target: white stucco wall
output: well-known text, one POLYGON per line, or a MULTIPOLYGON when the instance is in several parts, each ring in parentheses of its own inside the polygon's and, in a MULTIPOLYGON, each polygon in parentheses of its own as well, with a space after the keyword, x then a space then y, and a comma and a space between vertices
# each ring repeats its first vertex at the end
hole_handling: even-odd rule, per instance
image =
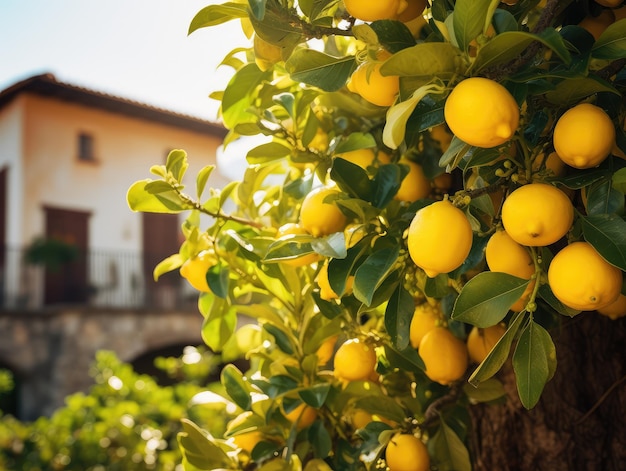
MULTIPOLYGON (((134 181, 153 176, 148 172, 151 165, 164 163, 169 149, 184 148, 189 155, 190 167, 188 175, 191 189, 197 171, 206 164, 215 164, 215 156, 221 141, 219 137, 202 135, 188 131, 48 98, 28 96, 25 123, 24 161, 26 198, 24 202, 25 217, 23 235, 26 242, 44 231, 43 205, 91 212, 90 225, 90 249, 141 251, 141 215, 130 211, 126 202, 126 192, 134 181), (84 162, 77 159, 77 139, 80 132, 90 133, 94 138, 97 162, 84 162)), ((222 186, 227 180, 216 172, 211 181, 214 186, 222 186)))

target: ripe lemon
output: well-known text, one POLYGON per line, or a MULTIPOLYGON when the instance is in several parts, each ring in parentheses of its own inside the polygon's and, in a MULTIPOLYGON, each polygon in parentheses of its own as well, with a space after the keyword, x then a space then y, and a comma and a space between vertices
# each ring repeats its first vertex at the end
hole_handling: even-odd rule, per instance
POLYGON ((427 197, 431 191, 431 182, 425 175, 421 165, 406 158, 401 158, 398 163, 409 166, 409 172, 402 181, 399 189, 395 196, 395 199, 408 202, 413 202, 427 197))
POLYGON ((374 348, 358 339, 354 338, 346 341, 336 350, 334 361, 334 374, 337 378, 350 381, 368 380, 374 372, 377 361, 377 357, 374 348))
POLYGON ((369 167, 378 165, 380 163, 390 163, 390 157, 386 154, 379 151, 378 156, 373 148, 364 148, 337 154, 336 157, 340 157, 354 164, 359 166, 365 170, 369 167))
POLYGON ((492 80, 479 77, 474 77, 463 80, 455 86, 445 102, 444 109, 445 120, 449 128, 459 139, 473 146, 487 148, 498 146, 508 141, 514 134, 519 124, 519 108, 515 100, 505 87, 492 80))
MULTIPOLYGON (((529 280, 535 272, 535 268, 533 260, 528 250, 524 247, 516 242, 503 230, 497 230, 490 238, 486 246, 485 254, 487 265, 492 272, 497 272, 506 273, 524 279, 529 280)), ((527 287, 521 297, 510 309, 514 311, 520 311, 524 308, 533 289, 535 283, 534 279, 527 287)))
POLYGON ((288 413, 285 414, 285 416, 292 424, 297 422, 296 426, 297 430, 301 430, 313 424, 317 418, 317 411, 312 407, 304 403, 301 403, 296 407, 288 413))
POLYGON ((430 135, 433 139, 439 143, 442 152, 446 152, 452 140, 453 135, 449 132, 445 124, 440 124, 430 129, 430 135))
POLYGON ((395 75, 384 76, 379 72, 383 62, 366 61, 360 64, 353 73, 348 82, 347 87, 351 92, 359 94, 362 98, 371 103, 378 106, 388 107, 393 104, 399 91, 399 77, 395 75))
POLYGON ((306 231, 315 237, 325 236, 337 232, 342 231, 346 225, 347 221, 346 217, 334 202, 323 202, 327 197, 340 194, 339 190, 329 187, 318 187, 309 193, 303 200, 300 211, 300 226, 306 231))
MULTIPOLYGON (((298 267, 301 266, 307 266, 318 261, 320 258, 319 254, 315 253, 309 253, 293 259, 288 259, 281 262, 285 264, 298 267)), ((289 235, 308 235, 307 231, 296 223, 286 223, 278 229, 278 233, 277 234, 279 238, 289 235)))
POLYGON ((564 161, 558 156, 556 152, 552 152, 548 154, 547 159, 545 153, 538 154, 533 162, 532 166, 532 170, 539 171, 543 164, 547 170, 551 171, 554 176, 562 176, 566 170, 566 166, 564 161))
POLYGON ((187 280, 192 287, 201 292, 211 292, 206 279, 207 273, 212 266, 215 265, 215 257, 213 253, 209 251, 202 251, 196 256, 185 261, 179 271, 181 276, 187 280))
POLYGON ((443 385, 447 385, 461 378, 464 374, 468 366, 469 361, 467 348, 465 343, 458 338, 449 330, 445 327, 436 327, 425 334, 421 341, 418 352, 424 363, 426 368, 425 373, 427 377, 434 381, 443 385))
POLYGON ((497 325, 482 329, 475 326, 471 329, 466 342, 470 360, 475 363, 480 364, 507 330, 502 324, 495 324, 497 325))
POLYGON ((350 420, 352 424, 355 429, 359 429, 363 428, 368 424, 374 420, 372 414, 362 409, 357 408, 352 411, 349 416, 350 420))
POLYGON ((585 311, 601 309, 611 304, 619 298, 622 285, 622 271, 610 264, 587 242, 574 242, 559 251, 552 260, 548 269, 548 283, 554 295, 564 304, 574 309, 585 311))
MULTIPOLYGON (((328 263, 324 263, 320 269, 316 278, 316 281, 320 289, 320 296, 323 300, 330 301, 334 299, 338 299, 340 296, 334 291, 330 285, 328 274, 328 263)), ((342 295, 351 293, 354 281, 354 276, 352 275, 346 280, 346 284, 344 292, 342 295)))
POLYGON ((554 128, 553 141, 554 147, 557 154, 563 162, 573 167, 581 169, 591 168, 600 164, 610 154, 615 142, 615 128, 611 119, 606 112, 599 107, 588 103, 584 103, 575 106, 564 113, 558 120, 554 128))
POLYGON ((409 227, 407 243, 410 257, 418 267, 422 268, 429 277, 434 277, 441 273, 447 273, 459 267, 467 257, 472 245, 472 231, 470 223, 464 213, 447 200, 443 200, 431 204, 417 211, 409 227))
POLYGON ((344 0, 345 7, 348 13, 355 18, 365 21, 372 21, 388 19, 394 19, 399 14, 403 12, 408 6, 407 0, 344 0))
POLYGON ((412 434, 400 433, 393 436, 386 447, 385 458, 389 471, 428 471, 430 468, 430 460, 427 449, 423 442, 412 434))
POLYGON ((395 19, 404 23, 410 22, 411 21, 422 15, 427 5, 427 0, 408 0, 406 8, 405 8, 397 15, 395 19))
POLYGON ((421 341, 425 334, 442 323, 444 316, 439 301, 435 305, 425 302, 416 306, 411 322, 409 335, 411 346, 414 348, 419 348, 421 341))
POLYGON ((541 183, 531 183, 515 189, 505 200, 502 206, 502 220, 505 230, 512 239, 521 245, 532 246, 546 246, 558 241, 568 232, 572 225, 574 217, 574 208, 569 198, 563 191, 552 185, 541 183))
POLYGON ((612 303, 604 307, 596 310, 598 313, 608 317, 614 320, 626 316, 626 295, 620 294, 616 300, 612 303))
POLYGON ((328 363, 334 354, 335 346, 337 340, 337 336, 333 336, 326 339, 320 346, 317 350, 316 354, 318 358, 318 365, 324 365, 328 363))

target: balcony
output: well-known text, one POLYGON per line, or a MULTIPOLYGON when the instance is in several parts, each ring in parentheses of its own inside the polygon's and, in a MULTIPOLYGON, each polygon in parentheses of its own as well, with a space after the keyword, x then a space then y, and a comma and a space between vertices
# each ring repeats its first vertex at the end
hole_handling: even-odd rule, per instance
POLYGON ((0 310, 37 310, 64 306, 129 309, 172 310, 197 310, 197 293, 175 272, 164 275, 155 283, 152 277, 152 269, 165 256, 133 252, 94 250, 84 253, 78 250, 70 261, 44 262, 31 262, 26 249, 6 248, 0 255, 0 310))

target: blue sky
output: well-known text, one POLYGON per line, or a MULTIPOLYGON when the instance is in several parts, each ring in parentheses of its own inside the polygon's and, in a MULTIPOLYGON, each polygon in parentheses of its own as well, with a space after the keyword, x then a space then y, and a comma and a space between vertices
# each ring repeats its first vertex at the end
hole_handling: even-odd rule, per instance
POLYGON ((210 92, 222 89, 233 71, 227 67, 217 67, 224 55, 234 47, 248 45, 236 21, 197 31, 187 37, 188 24, 197 12, 209 3, 223 3, 217 0, 108 0, 104 2, 93 0, 0 0, 0 90, 31 75, 50 71, 63 81, 175 111, 213 120, 217 119, 217 102, 208 98, 210 92))

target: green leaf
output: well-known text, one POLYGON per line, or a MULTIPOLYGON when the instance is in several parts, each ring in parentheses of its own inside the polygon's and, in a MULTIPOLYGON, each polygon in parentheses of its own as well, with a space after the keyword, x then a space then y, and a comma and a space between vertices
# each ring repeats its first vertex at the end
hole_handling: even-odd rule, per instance
POLYGON ((359 267, 355 272, 354 287, 354 295, 360 301, 369 306, 376 290, 383 282, 396 263, 399 253, 399 246, 393 247, 386 247, 371 254, 359 267))
POLYGON ((604 258, 610 263, 626 272, 626 222, 618 216, 614 214, 602 214, 598 215, 580 217, 584 237, 598 252, 604 258))
POLYGON ((547 92, 546 97, 550 103, 558 105, 570 106, 591 95, 602 92, 608 92, 619 96, 621 94, 613 86, 593 75, 586 77, 579 77, 566 79, 558 83, 554 89, 547 92))
POLYGON ((427 77, 429 81, 435 76, 443 79, 451 76, 456 73, 459 66, 461 54, 459 50, 449 43, 443 42, 424 42, 402 50, 389 57, 383 64, 380 69, 381 75, 397 75, 401 77, 427 77))
POLYGON ((506 397, 506 391, 502 382, 494 378, 490 378, 480 383, 473 385, 468 383, 463 386, 463 389, 472 404, 479 403, 485 403, 494 401, 506 397))
POLYGON ((515 315, 510 322, 504 335, 499 340, 486 357, 471 375, 468 381, 471 385, 476 386, 490 378, 498 372, 509 356, 512 344, 523 321, 526 317, 525 311, 521 311, 515 315))
POLYGON ((508 31, 500 33, 494 37, 480 49, 471 69, 477 73, 487 68, 492 68, 509 62, 518 58, 522 52, 526 50, 531 43, 538 41, 550 48, 559 56, 562 61, 568 64, 571 59, 568 51, 562 37, 553 28, 548 28, 539 35, 521 31, 508 31))
POLYGON ((206 186, 208 180, 212 172, 215 168, 215 165, 207 165, 200 170, 197 175, 196 180, 196 194, 198 199, 201 199, 203 193, 206 186))
POLYGON ((402 181, 408 173, 408 167, 395 164, 385 164, 380 166, 372 181, 374 187, 372 204, 377 208, 381 209, 387 206, 393 199, 400 187, 402 181))
POLYGON ((621 168, 615 172, 612 176, 612 182, 613 188, 622 193, 622 194, 626 194, 626 168, 621 168))
POLYGON ((392 367, 403 369, 417 373, 423 373, 425 370, 425 366, 422 359, 415 348, 409 347, 402 350, 397 349, 391 345, 385 343, 385 356, 392 367))
POLYGON ((405 420, 406 415, 402 407, 398 404, 394 398, 383 395, 371 395, 369 396, 361 397, 354 402, 354 407, 356 408, 365 410, 374 415, 378 415, 380 416, 396 422, 401 423, 405 420))
POLYGON ((413 46, 416 42, 409 28, 403 22, 392 20, 377 20, 369 24, 376 34, 379 42, 385 49, 393 54, 405 48, 413 46))
POLYGON ((551 307, 557 312, 562 315, 565 315, 569 317, 573 317, 581 313, 581 311, 573 309, 565 305, 559 300, 555 296, 547 283, 540 285, 538 291, 538 295, 551 307))
POLYGON ((490 9, 490 5, 493 0, 457 0, 454 7, 453 24, 454 35, 461 50, 467 51, 470 43, 474 39, 483 31, 487 14, 490 9))
POLYGON ((200 470, 227 469, 232 469, 234 463, 223 450, 212 441, 209 435, 195 424, 186 418, 181 418, 182 431, 178 433, 177 438, 183 456, 184 464, 189 464, 200 470))
POLYGON ((159 262, 153 271, 153 275, 154 281, 158 281, 159 277, 163 274, 170 272, 181 267, 184 261, 180 254, 176 253, 159 262))
POLYGON ((207 271, 206 278, 208 286, 215 295, 221 298, 227 298, 228 294, 229 280, 229 275, 230 271, 228 266, 216 264, 207 271))
POLYGON ((370 199, 372 188, 371 182, 365 170, 359 166, 340 157, 333 158, 333 163, 330 174, 331 177, 343 191, 350 195, 366 201, 370 199))
POLYGON ((166 162, 166 171, 170 173, 174 177, 177 182, 181 182, 188 168, 187 153, 183 150, 176 149, 169 152, 166 162))
POLYGON ((230 306, 227 300, 219 297, 212 293, 203 293, 198 300, 198 306, 200 311, 204 317, 201 333, 202 339, 210 348, 216 352, 220 351, 231 337, 235 330, 237 321, 237 316, 236 309, 232 306, 230 306))
POLYGON ((224 23, 233 19, 243 18, 247 18, 248 14, 246 5, 244 4, 227 2, 220 5, 210 5, 201 9, 194 17, 189 25, 188 35, 199 29, 224 23))
POLYGON ((291 76, 291 80, 302 82, 319 88, 328 92, 337 91, 343 87, 353 71, 356 65, 354 56, 334 57, 312 49, 306 49, 302 48, 295 51, 285 63, 285 67, 291 76))
POLYGON ((230 129, 234 128, 238 124, 250 121, 256 121, 256 116, 249 112, 253 101, 252 96, 260 83, 266 78, 270 76, 270 73, 261 71, 255 63, 249 63, 237 71, 228 83, 223 95, 221 105, 222 116, 225 126, 230 129))
POLYGON ((241 408, 245 410, 250 410, 252 403, 250 393, 251 392, 249 384, 244 379, 242 372, 237 367, 232 364, 228 364, 221 370, 220 381, 229 397, 241 408))
POLYGON ((310 406, 317 409, 321 407, 325 402, 327 397, 330 390, 330 383, 319 383, 304 389, 299 390, 298 394, 303 401, 310 406))
POLYGON ((355 132, 351 132, 346 138, 342 138, 335 149, 335 155, 336 155, 355 150, 371 148, 376 148, 377 144, 374 137, 371 133, 355 132))
POLYGON ((613 60, 624 58, 626 58, 626 19, 622 19, 609 25, 604 31, 595 43, 592 49, 592 56, 595 58, 613 60))
POLYGON ((531 320, 523 330, 513 356, 513 366, 516 376, 517 387, 521 402, 525 408, 530 409, 536 405, 546 384, 556 367, 556 352, 554 344, 549 334, 542 326, 531 320))
POLYGON ((294 349, 291 342, 289 335, 280 328, 272 324, 267 323, 263 325, 264 329, 274 337, 277 346, 284 352, 290 355, 294 354, 294 349))
POLYGON ((415 303, 410 293, 400 283, 389 300, 386 308, 384 321, 386 330, 398 350, 403 350, 407 348, 410 340, 409 335, 411 319, 415 309, 415 303))
POLYGON ((291 154, 292 150, 291 148, 277 142, 271 142, 269 143, 262 144, 248 151, 246 158, 250 165, 262 164, 285 158, 291 154))
POLYGON ((260 21, 264 20, 266 10, 265 8, 267 0, 248 0, 249 7, 252 14, 254 18, 260 21))
POLYGON ((469 323, 478 327, 485 328, 495 325, 503 319, 513 304, 521 297, 529 283, 529 281, 505 273, 493 272, 482 272, 468 281, 461 291, 455 302, 452 314, 452 319, 469 323))
POLYGON ((624 210, 624 194, 613 187, 612 179, 608 179, 595 183, 588 188, 586 210, 587 215, 618 214, 622 214, 624 210))
POLYGON ((451 427, 447 425, 445 421, 441 419, 440 426, 437 431, 427 443, 429 452, 437 461, 437 469, 441 471, 471 471, 472 468, 468 450, 463 442, 451 427))
POLYGON ((310 466, 311 462, 310 460, 304 469, 315 470, 333 470, 321 459, 327 457, 331 454, 333 447, 333 442, 330 435, 323 422, 318 420, 312 424, 308 431, 308 435, 309 441, 313 449, 315 456, 319 458, 318 460, 311 460, 321 463, 316 466, 310 466))
POLYGON ((171 186, 162 180, 156 181, 150 179, 146 179, 135 182, 129 189, 127 193, 127 203, 132 211, 145 212, 174 214, 179 213, 189 208, 186 202, 182 200, 179 194, 173 190, 171 186))

